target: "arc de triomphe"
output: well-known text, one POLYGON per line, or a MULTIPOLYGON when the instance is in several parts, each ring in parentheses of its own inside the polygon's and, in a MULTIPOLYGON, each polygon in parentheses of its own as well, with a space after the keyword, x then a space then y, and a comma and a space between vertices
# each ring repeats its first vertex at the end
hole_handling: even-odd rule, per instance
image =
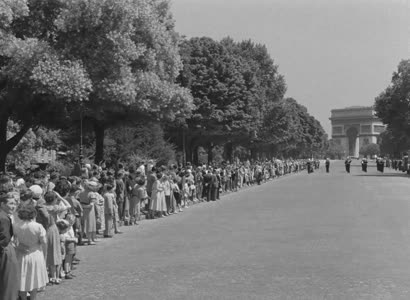
POLYGON ((331 135, 334 142, 342 146, 345 152, 345 156, 349 155, 350 156, 359 157, 359 149, 364 145, 371 143, 378 143, 378 136, 385 130, 385 126, 375 115, 373 107, 352 106, 347 108, 331 110, 331 117, 330 117, 332 128, 332 133, 331 135))

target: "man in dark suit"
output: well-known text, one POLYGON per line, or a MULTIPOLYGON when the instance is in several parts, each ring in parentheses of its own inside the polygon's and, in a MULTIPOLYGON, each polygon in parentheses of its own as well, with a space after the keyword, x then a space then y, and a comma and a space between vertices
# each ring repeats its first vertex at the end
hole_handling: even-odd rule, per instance
POLYGON ((17 299, 19 286, 18 269, 17 260, 15 250, 12 244, 13 231, 11 218, 10 217, 16 209, 16 202, 17 194, 14 192, 4 192, 0 194, 0 299, 8 300, 8 299, 12 300, 17 299))

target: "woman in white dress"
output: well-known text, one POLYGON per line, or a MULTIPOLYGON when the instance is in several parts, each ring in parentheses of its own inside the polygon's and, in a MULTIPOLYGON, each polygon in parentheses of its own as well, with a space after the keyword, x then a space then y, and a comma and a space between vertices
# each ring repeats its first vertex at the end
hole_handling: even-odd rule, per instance
POLYGON ((47 243, 46 232, 42 225, 36 222, 36 210, 34 206, 28 205, 26 206, 22 206, 18 212, 19 220, 13 225, 14 233, 17 243, 16 251, 18 262, 18 267, 20 274, 20 281, 19 290, 20 298, 23 300, 27 299, 27 293, 30 293, 30 300, 36 299, 37 291, 39 289, 45 287, 48 281, 48 276, 43 251, 43 245, 47 243))

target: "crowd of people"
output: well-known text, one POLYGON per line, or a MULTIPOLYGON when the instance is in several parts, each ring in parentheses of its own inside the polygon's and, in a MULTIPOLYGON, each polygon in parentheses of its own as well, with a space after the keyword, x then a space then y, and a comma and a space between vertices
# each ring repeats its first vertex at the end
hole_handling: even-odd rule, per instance
POLYGON ((35 299, 38 292, 44 290, 47 285, 58 285, 64 279, 71 279, 75 276, 72 271, 74 265, 79 263, 77 256, 77 247, 81 245, 96 245, 97 238, 111 238, 116 234, 121 234, 121 226, 138 224, 141 219, 156 219, 179 213, 194 203, 214 201, 219 200, 222 193, 233 192, 254 184, 259 184, 274 178, 308 169, 309 174, 319 166, 318 162, 306 160, 273 160, 261 162, 247 162, 231 164, 193 166, 189 163, 184 167, 172 166, 157 166, 150 160, 131 166, 119 165, 114 169, 109 169, 96 165, 86 164, 81 168, 74 169, 72 176, 63 176, 56 172, 37 171, 26 175, 1 174, 0 179, 0 299, 8 300, 23 299, 35 299))

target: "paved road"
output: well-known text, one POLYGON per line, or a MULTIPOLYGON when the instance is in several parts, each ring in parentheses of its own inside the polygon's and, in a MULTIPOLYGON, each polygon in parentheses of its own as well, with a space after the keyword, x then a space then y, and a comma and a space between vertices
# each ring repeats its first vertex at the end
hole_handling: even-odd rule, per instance
POLYGON ((63 282, 59 287, 50 287, 41 295, 41 299, 187 299, 292 299, 410 299, 410 179, 396 172, 377 173, 374 166, 369 166, 369 173, 362 174, 356 160, 349 175, 344 172, 342 162, 332 163, 330 175, 321 170, 310 175, 302 174, 287 177, 225 196, 220 202, 196 205, 180 214, 161 219, 143 221, 140 226, 124 228, 125 234, 109 240, 101 240, 97 246, 87 246, 79 247, 81 263, 76 271, 76 279, 63 282))

